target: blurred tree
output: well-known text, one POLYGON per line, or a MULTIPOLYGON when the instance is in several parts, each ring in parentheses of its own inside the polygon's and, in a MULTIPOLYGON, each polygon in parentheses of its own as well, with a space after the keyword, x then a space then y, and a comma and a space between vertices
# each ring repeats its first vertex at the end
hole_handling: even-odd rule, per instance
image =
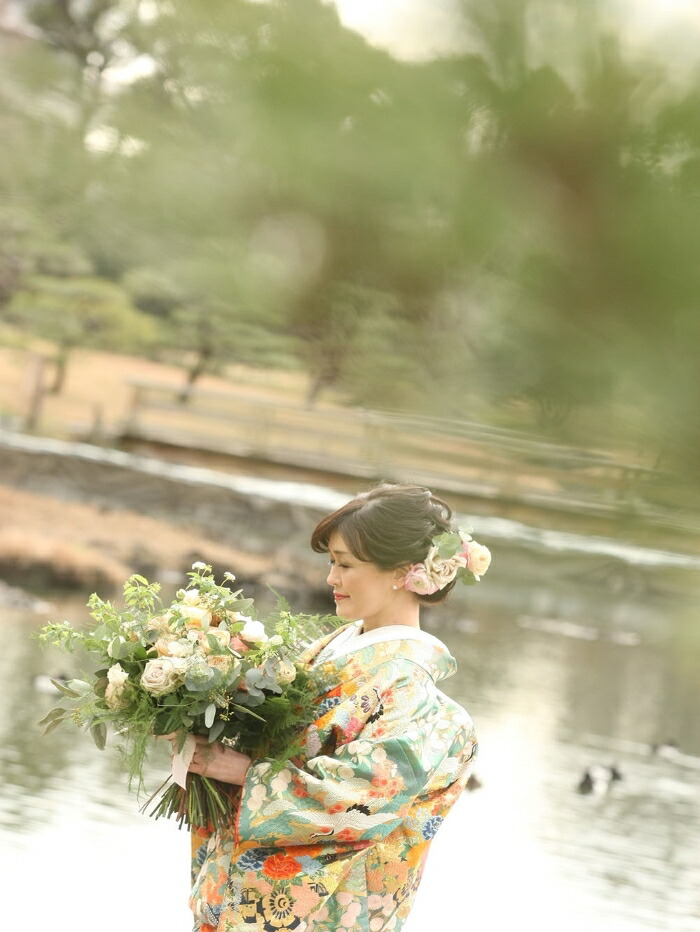
POLYGON ((11 202, 6 206, 0 204, 0 309, 20 289, 27 276, 38 274, 61 277, 90 275, 93 271, 90 261, 78 244, 61 240, 48 223, 26 207, 21 208, 11 202))
MULTIPOLYGON (((13 66, 0 83, 0 125, 17 142, 0 165, 0 184, 42 216, 101 276, 124 283, 139 305, 163 322, 164 346, 197 347, 190 376, 241 357, 280 360, 295 352, 310 371, 311 397, 334 382, 361 402, 455 413, 486 411, 584 442, 640 443, 693 471, 700 445, 693 406, 700 391, 698 365, 700 98, 693 82, 674 84, 662 59, 629 55, 620 29, 597 0, 462 0, 471 51, 422 64, 398 61, 341 27, 334 6, 317 0, 278 0, 270 3, 188 0, 177 3, 28 0, 27 9, 44 41, 13 53, 13 66)), ((9 296, 26 267, 11 238, 0 266, 0 288, 9 296)))
POLYGON ((700 388, 700 378, 689 373, 699 348, 697 327, 700 278, 700 218, 697 213, 700 110, 696 88, 675 85, 661 60, 630 60, 621 49, 621 41, 596 5, 573 4, 568 10, 555 0, 494 0, 492 4, 464 3, 479 54, 460 61, 467 100, 484 127, 474 156, 490 192, 492 210, 503 218, 502 236, 494 241, 487 272, 494 285, 489 303, 499 323, 479 335, 482 361, 499 398, 528 398, 540 413, 540 424, 560 427, 572 411, 584 404, 607 414, 595 425, 598 437, 609 441, 641 440, 653 451, 663 444, 677 464, 684 460, 689 472, 700 445, 700 431, 687 416, 700 388), (672 442, 667 427, 672 422, 678 427, 672 442))
POLYGON ((55 379, 49 391, 57 394, 62 388, 71 351, 80 346, 90 346, 127 351, 143 351, 154 339, 154 326, 149 318, 133 309, 125 292, 116 285, 97 278, 61 278, 36 275, 27 282, 24 289, 16 293, 7 308, 7 317, 12 323, 26 327, 36 335, 55 343, 57 347, 55 379))

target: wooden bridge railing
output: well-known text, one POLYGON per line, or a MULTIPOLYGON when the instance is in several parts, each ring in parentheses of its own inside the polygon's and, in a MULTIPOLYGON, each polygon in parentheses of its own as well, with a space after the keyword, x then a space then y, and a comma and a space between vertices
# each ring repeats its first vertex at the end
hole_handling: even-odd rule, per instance
POLYGON ((183 401, 182 387, 139 381, 133 383, 133 400, 123 431, 124 436, 353 476, 417 482, 461 494, 508 499, 541 506, 572 508, 602 515, 630 511, 654 518, 656 508, 648 490, 663 477, 645 464, 622 462, 611 454, 547 442, 522 433, 471 422, 353 409, 311 408, 252 399, 244 395, 193 389, 183 401))

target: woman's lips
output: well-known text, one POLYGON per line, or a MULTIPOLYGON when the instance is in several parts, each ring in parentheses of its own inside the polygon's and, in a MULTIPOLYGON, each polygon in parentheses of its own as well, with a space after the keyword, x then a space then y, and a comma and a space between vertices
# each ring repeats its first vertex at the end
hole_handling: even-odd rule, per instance
POLYGON ((348 596, 344 594, 334 592, 333 595, 334 600, 337 602, 348 598, 348 596))

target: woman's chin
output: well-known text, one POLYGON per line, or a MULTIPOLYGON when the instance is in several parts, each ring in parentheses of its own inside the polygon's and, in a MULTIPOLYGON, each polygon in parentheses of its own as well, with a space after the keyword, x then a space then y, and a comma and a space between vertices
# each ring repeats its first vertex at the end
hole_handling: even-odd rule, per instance
POLYGON ((345 605, 345 600, 336 602, 336 612, 337 616, 349 621, 357 620, 358 617, 346 603, 345 605))

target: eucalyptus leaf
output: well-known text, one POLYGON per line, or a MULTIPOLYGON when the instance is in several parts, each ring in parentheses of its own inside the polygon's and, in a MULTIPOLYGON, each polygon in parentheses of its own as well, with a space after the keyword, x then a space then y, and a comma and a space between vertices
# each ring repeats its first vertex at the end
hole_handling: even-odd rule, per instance
POLYGON ((207 642, 209 646, 213 651, 218 652, 221 648, 221 642, 211 633, 207 633, 207 642))
POLYGON ((90 727, 90 732, 98 749, 104 750, 106 743, 107 731, 105 722, 98 722, 92 724, 90 727))
POLYGON ((47 725, 54 721, 61 721, 69 712, 69 710, 62 708, 54 708, 42 719, 36 723, 40 726, 47 725))
POLYGON ((204 717, 205 726, 209 729, 213 725, 216 713, 216 705, 213 703, 211 703, 207 706, 204 717))
POLYGON ((232 603, 232 607, 237 611, 245 611, 252 607, 254 603, 253 599, 248 598, 246 599, 237 600, 232 603))
POLYGON ((104 698, 109 681, 106 676, 102 676, 97 678, 93 686, 93 690, 95 694, 100 697, 104 698))
POLYGON ((108 647, 107 652, 109 656, 116 660, 122 659, 125 655, 125 651, 124 648, 125 642, 123 637, 119 635, 113 638, 108 647))
POLYGON ((78 696, 84 697, 92 692, 92 687, 86 681, 78 679, 72 679, 67 682, 66 686, 70 689, 74 690, 78 696))
POLYGON ((65 719, 56 719, 49 723, 46 727, 43 733, 45 737, 47 735, 61 724, 65 719))
POLYGON ((216 740, 224 730, 226 724, 223 720, 219 720, 212 725, 209 730, 208 739, 210 743, 216 740))
POLYGON ((72 698, 80 698, 80 693, 77 692, 70 688, 65 684, 55 679, 50 678, 50 682, 61 692, 66 695, 72 698))
POLYGON ((459 550, 461 546, 461 541, 458 534, 444 534, 436 537, 433 541, 434 545, 438 547, 438 553, 441 558, 449 558, 455 555, 459 550))

